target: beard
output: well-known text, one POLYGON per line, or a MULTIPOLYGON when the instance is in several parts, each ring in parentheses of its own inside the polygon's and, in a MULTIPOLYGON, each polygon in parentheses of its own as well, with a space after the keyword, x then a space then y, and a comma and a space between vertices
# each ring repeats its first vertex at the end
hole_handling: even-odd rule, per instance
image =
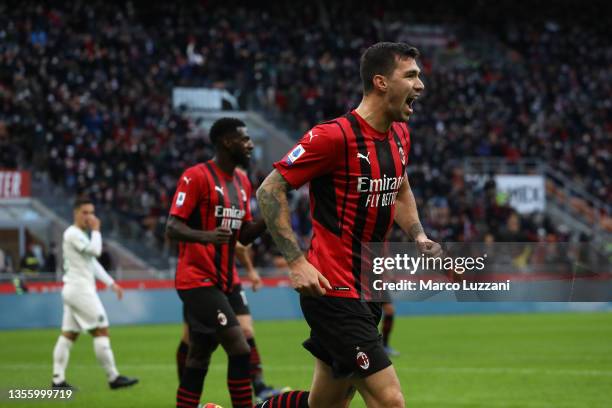
POLYGON ((232 160, 239 166, 247 170, 250 165, 250 159, 247 155, 242 152, 232 152, 232 160))
POLYGON ((390 110, 390 119, 394 122, 403 122, 407 121, 410 115, 409 114, 407 118, 406 115, 403 111, 403 106, 401 107, 390 110))
POLYGON ((403 122, 407 121, 410 116, 408 113, 407 117, 404 109, 405 97, 401 97, 398 95, 392 99, 392 100, 389 104, 389 109, 388 113, 390 118, 393 122, 403 122))

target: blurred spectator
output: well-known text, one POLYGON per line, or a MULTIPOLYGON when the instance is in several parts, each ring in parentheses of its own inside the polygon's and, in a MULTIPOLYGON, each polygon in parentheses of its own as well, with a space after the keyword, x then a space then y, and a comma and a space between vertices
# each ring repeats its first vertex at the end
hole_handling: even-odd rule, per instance
POLYGON ((108 273, 114 276, 115 268, 115 264, 113 260, 112 256, 108 249, 107 245, 104 242, 103 245, 102 252, 99 259, 100 263, 108 273))
POLYGON ((528 241, 528 237, 524 232, 524 230, 521 225, 519 214, 515 212, 511 212, 506 221, 505 227, 501 229, 496 240, 498 242, 523 242, 528 241))
POLYGON ((4 251, 0 247, 0 273, 4 273, 8 272, 8 268, 6 256, 4 251))
POLYGON ((34 244, 28 244, 26 251, 21 260, 20 265, 20 272, 30 274, 37 274, 41 271, 42 267, 38 257, 35 252, 34 248, 34 244))
POLYGON ((15 294, 20 295, 21 295, 25 294, 29 292, 28 288, 24 281, 24 280, 17 276, 16 276, 12 279, 13 287, 14 285, 15 294))
POLYGON ((55 274, 57 269, 56 252, 55 254, 56 248, 56 244, 53 242, 51 242, 45 258, 44 267, 44 271, 46 272, 55 274))

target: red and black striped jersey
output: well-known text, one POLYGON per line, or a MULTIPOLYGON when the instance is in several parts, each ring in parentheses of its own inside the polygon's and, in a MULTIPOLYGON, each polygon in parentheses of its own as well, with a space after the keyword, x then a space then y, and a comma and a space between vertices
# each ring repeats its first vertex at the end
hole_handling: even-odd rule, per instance
POLYGON ((382 133, 374 129, 354 111, 334 120, 317 125, 305 134, 294 148, 281 160, 275 163, 275 167, 293 188, 297 188, 309 181, 310 210, 313 223, 313 236, 306 257, 329 281, 334 290, 328 292, 328 296, 359 298, 361 294, 360 276, 363 262, 367 257, 362 256, 362 243, 373 242, 384 242, 394 219, 396 197, 404 179, 410 145, 409 129, 405 123, 394 122, 388 132, 382 133))
POLYGON ((231 175, 222 171, 213 160, 189 168, 180 176, 169 215, 181 218, 193 229, 212 230, 218 227, 231 228, 233 235, 229 243, 220 245, 179 242, 179 255, 175 279, 176 289, 184 289, 215 285, 225 291, 231 290, 232 286, 239 282, 234 260, 235 247, 243 221, 251 221, 250 202, 252 187, 245 173, 237 168, 231 175))

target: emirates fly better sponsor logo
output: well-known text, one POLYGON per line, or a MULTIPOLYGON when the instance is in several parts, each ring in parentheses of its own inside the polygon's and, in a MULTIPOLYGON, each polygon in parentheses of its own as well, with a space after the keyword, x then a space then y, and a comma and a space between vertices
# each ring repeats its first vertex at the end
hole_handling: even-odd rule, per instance
POLYGON ((397 194, 403 181, 403 176, 395 177, 388 177, 384 174, 382 178, 371 178, 363 176, 357 178, 357 191, 360 193, 369 193, 366 202, 366 207, 381 207, 390 206, 395 204, 397 194))
POLYGON ((234 207, 229 208, 219 205, 215 206, 215 217, 222 218, 221 227, 230 229, 239 230, 241 227, 242 220, 245 214, 245 211, 234 207))

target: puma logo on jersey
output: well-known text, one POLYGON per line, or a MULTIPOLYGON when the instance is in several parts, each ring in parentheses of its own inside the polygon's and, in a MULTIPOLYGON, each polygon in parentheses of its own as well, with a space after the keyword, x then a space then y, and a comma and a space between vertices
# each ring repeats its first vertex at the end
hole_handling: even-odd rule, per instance
POLYGON ((183 176, 183 179, 187 185, 190 183, 191 180, 192 179, 185 176, 183 176))
POLYGON ((357 154, 357 158, 366 160, 367 161, 370 166, 371 164, 369 158, 370 152, 367 153, 367 156, 365 156, 362 154, 358 152, 357 154))
POLYGON ((309 130, 309 134, 310 138, 309 141, 312 141, 313 138, 319 135, 313 134, 312 129, 310 132, 309 130))
POLYGON ((224 193, 223 188, 219 186, 215 186, 215 190, 222 195, 224 195, 224 193))

